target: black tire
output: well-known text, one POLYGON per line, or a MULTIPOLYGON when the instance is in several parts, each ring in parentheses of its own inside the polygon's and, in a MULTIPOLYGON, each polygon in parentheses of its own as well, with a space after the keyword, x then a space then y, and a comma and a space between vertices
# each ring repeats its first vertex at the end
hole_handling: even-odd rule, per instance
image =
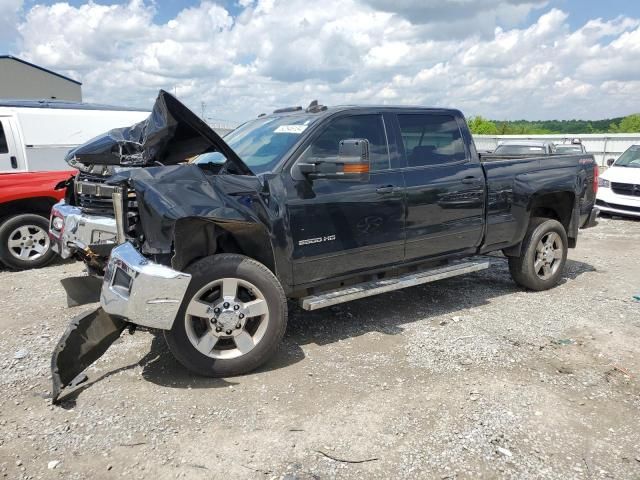
POLYGON ((246 374, 267 362, 277 349, 285 333, 288 315, 286 298, 280 282, 266 266, 246 256, 235 254, 218 254, 198 261, 185 270, 192 275, 190 284, 177 315, 171 330, 164 332, 169 349, 180 363, 196 374, 214 377, 226 377, 246 374), (194 321, 187 318, 187 308, 194 296, 210 283, 222 278, 234 278, 251 283, 259 290, 267 303, 268 311, 268 320, 264 334, 251 350, 236 358, 227 359, 213 358, 200 352, 192 343, 187 332, 187 321, 194 321))
POLYGON ((49 220, 42 216, 35 214, 20 214, 4 219, 0 227, 0 259, 7 267, 17 270, 22 270, 34 268, 38 268, 48 265, 55 257, 55 253, 51 248, 50 242, 48 236, 49 220), (13 242, 21 242, 23 238, 17 238, 20 234, 19 229, 25 232, 26 241, 36 242, 44 248, 44 252, 39 252, 18 246, 13 242), (28 257, 23 259, 18 257, 22 251, 28 252, 28 257), (42 230, 46 238, 42 240, 42 230))
POLYGON ((519 285, 531 290, 538 291, 546 290, 555 287, 560 281, 566 261, 568 248, 568 240, 564 226, 556 220, 545 218, 534 217, 530 221, 528 229, 523 241, 520 257, 508 257, 509 269, 513 280, 519 285), (539 274, 545 272, 535 269, 538 253, 536 249, 541 241, 552 233, 556 233, 561 243, 561 258, 556 259, 559 263, 554 263, 549 267, 552 272, 546 279, 539 274))

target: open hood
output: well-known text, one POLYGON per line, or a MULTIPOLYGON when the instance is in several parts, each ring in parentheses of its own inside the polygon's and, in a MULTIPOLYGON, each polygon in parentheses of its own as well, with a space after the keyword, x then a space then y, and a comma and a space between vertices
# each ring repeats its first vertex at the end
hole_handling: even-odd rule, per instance
POLYGON ((217 151, 224 155, 233 173, 248 175, 252 175, 251 171, 232 149, 224 141, 221 137, 202 120, 177 99, 166 91, 160 90, 150 115, 147 119, 132 126, 114 129, 85 143, 69 152, 66 159, 70 166, 83 170, 79 164, 90 165, 110 165, 133 166, 168 165, 176 164, 201 153, 217 151))

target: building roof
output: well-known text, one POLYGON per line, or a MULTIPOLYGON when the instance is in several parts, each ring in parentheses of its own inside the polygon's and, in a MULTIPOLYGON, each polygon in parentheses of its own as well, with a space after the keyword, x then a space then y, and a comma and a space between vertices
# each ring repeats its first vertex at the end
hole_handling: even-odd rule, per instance
POLYGON ((21 59, 12 55, 0 55, 0 59, 9 59, 17 61, 26 65, 40 70, 63 79, 69 81, 78 85, 82 85, 82 83, 78 81, 58 73, 48 69, 21 59))
POLYGON ((86 110, 128 111, 148 112, 149 110, 144 108, 126 107, 98 104, 47 99, 39 100, 4 99, 0 99, 0 107, 27 108, 69 109, 86 110))

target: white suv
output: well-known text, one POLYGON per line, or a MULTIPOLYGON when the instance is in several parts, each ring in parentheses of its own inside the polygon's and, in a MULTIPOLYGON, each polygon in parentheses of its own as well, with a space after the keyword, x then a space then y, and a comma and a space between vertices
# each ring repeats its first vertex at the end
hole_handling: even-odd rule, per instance
POLYGON ((596 204, 600 212, 640 218, 640 145, 633 145, 624 152, 615 162, 609 161, 609 168, 600 176, 596 204))

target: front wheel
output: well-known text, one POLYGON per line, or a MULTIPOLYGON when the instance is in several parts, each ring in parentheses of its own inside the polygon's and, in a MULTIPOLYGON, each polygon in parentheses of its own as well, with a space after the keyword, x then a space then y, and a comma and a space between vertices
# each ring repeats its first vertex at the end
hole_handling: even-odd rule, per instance
POLYGON ((249 372, 263 364, 274 354, 285 332, 287 320, 287 307, 285 294, 278 280, 269 269, 262 264, 245 256, 233 254, 221 254, 201 259, 186 270, 193 277, 170 332, 165 330, 165 337, 171 352, 188 369, 200 375, 217 377, 241 375, 249 372))
POLYGON ((51 248, 48 232, 49 223, 46 218, 35 214, 19 214, 6 219, 0 226, 0 260, 7 266, 13 269, 18 270, 43 267, 51 262, 55 258, 55 253, 51 248))
POLYGON ((544 218, 532 218, 527 232, 523 241, 520 257, 508 257, 510 273, 515 282, 526 288, 537 291, 547 290, 557 285, 560 280, 567 258, 568 239, 563 225, 556 220, 544 218))

